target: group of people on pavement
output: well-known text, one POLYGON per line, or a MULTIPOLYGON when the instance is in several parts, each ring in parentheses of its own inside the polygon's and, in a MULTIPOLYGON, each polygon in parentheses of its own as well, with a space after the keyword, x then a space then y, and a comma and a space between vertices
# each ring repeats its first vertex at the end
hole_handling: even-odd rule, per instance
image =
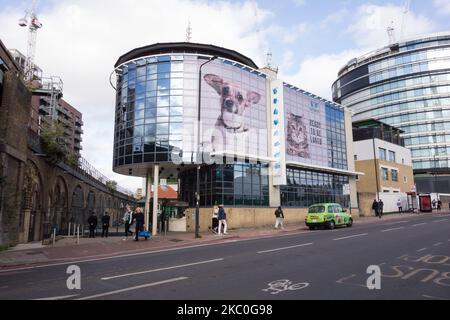
MULTIPOLYGON (((89 238, 95 238, 96 234, 96 230, 98 222, 97 216, 93 214, 95 213, 91 211, 91 215, 88 219, 89 229, 89 238)), ((109 233, 110 219, 109 213, 105 212, 101 219, 102 227, 102 237, 108 237, 109 233)))
POLYGON ((375 214, 375 216, 379 217, 381 219, 383 214, 383 210, 384 204, 381 198, 378 202, 375 198, 374 201, 372 205, 372 209, 374 210, 375 214))
MULTIPOLYGON (((127 209, 123 218, 125 225, 125 236, 124 240, 128 239, 128 236, 133 234, 130 229, 134 222, 135 224, 135 236, 134 241, 139 241, 139 231, 144 231, 144 224, 145 218, 141 208, 136 206, 134 212, 130 206, 127 206, 127 209)), ((89 226, 89 238, 95 238, 98 222, 98 218, 92 211, 91 214, 87 221, 89 226)), ((101 218, 102 228, 102 237, 108 237, 109 233, 110 221, 110 216, 108 212, 105 212, 101 218)))
POLYGON ((432 208, 434 209, 438 209, 436 210, 441 211, 442 203, 443 202, 439 199, 440 200, 433 199, 432 204, 432 208))
MULTIPOLYGON (((227 222, 226 213, 224 209, 224 205, 220 203, 219 207, 215 205, 213 209, 212 224, 212 233, 220 235, 222 234, 221 226, 224 225, 223 234, 227 235, 227 226, 228 228, 227 222)), ((280 205, 275 211, 275 224, 274 228, 277 230, 280 225, 283 230, 284 228, 284 215, 280 205)))
MULTIPOLYGON (((127 210, 124 215, 123 220, 125 224, 125 238, 122 240, 126 240, 128 239, 128 235, 132 235, 133 233, 130 229, 134 222, 135 224, 135 228, 134 235, 135 233, 134 241, 139 241, 139 233, 144 230, 145 224, 145 217, 143 212, 142 211, 141 207, 136 207, 134 212, 130 206, 127 206, 127 210)), ((147 240, 148 236, 145 236, 146 241, 147 240)))

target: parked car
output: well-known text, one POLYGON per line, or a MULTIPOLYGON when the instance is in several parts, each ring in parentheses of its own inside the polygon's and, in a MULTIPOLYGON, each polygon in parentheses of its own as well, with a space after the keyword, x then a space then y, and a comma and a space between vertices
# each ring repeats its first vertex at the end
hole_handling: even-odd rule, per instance
POLYGON ((311 231, 319 227, 324 227, 328 229, 333 229, 337 226, 344 226, 351 227, 353 224, 353 219, 349 213, 342 209, 341 205, 334 203, 318 203, 310 206, 305 220, 306 227, 307 225, 311 231))

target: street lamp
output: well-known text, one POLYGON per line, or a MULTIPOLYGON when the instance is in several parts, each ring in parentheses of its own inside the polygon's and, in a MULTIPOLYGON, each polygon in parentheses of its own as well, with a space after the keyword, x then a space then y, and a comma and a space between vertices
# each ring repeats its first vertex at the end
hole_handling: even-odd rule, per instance
POLYGON ((213 56, 207 61, 200 65, 199 71, 198 96, 198 117, 197 122, 198 120, 197 126, 198 124, 197 131, 197 171, 196 188, 195 199, 196 203, 195 220, 195 238, 200 238, 199 229, 199 212, 200 190, 200 173, 201 163, 202 159, 200 155, 200 135, 201 105, 201 90, 202 70, 203 66, 218 58, 217 56, 213 56))

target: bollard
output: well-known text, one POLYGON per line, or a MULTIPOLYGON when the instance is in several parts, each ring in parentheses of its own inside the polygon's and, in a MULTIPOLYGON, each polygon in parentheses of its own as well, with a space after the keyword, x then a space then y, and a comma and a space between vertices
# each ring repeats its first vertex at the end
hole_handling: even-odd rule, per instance
POLYGON ((79 242, 79 224, 77 227, 77 238, 76 243, 78 246, 79 242))
POLYGON ((69 221, 68 230, 68 236, 70 236, 71 227, 71 223, 69 221))
POLYGON ((165 225, 164 232, 165 236, 167 236, 168 222, 168 220, 165 220, 165 225))
POLYGON ((55 245, 56 239, 56 228, 54 228, 53 231, 53 245, 55 245))
POLYGON ((84 239, 84 225, 82 225, 82 236, 84 239))

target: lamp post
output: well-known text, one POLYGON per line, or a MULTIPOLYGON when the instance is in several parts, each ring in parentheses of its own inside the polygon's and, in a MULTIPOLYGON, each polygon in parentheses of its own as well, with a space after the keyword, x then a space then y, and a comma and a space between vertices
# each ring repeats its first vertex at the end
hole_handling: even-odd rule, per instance
POLYGON ((197 122, 198 120, 197 127, 197 157, 196 188, 195 199, 196 203, 195 220, 195 238, 200 238, 199 229, 199 212, 200 190, 200 171, 202 159, 200 155, 200 132, 201 126, 200 128, 201 112, 201 92, 202 68, 207 64, 218 58, 217 56, 213 56, 207 61, 200 65, 199 70, 198 96, 198 115, 197 122))

